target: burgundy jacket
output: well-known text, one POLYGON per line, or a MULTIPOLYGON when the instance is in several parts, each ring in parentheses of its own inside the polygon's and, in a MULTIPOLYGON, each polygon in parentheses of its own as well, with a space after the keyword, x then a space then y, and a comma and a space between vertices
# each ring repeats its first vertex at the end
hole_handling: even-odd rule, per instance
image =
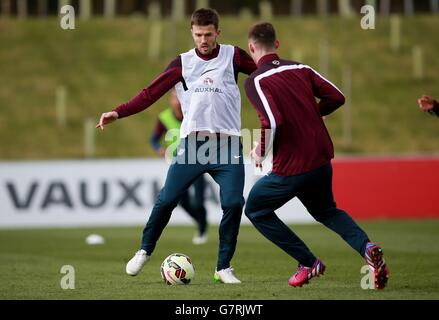
POLYGON ((245 82, 245 89, 249 99, 257 111, 261 124, 262 133, 269 129, 270 135, 263 134, 258 148, 256 152, 264 158, 272 146, 273 149, 273 173, 284 176, 290 176, 305 173, 329 163, 334 156, 333 144, 323 121, 322 116, 328 115, 344 104, 345 98, 338 88, 315 71, 311 67, 295 62, 281 59, 275 54, 269 54, 259 59, 258 68, 245 82), (316 97, 321 100, 316 102, 316 97))

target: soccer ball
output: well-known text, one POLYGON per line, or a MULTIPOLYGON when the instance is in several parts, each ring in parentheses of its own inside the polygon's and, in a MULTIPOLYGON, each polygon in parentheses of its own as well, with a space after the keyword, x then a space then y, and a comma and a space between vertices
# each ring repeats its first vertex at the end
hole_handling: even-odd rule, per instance
POLYGON ((163 281, 169 285, 177 285, 181 284, 188 285, 194 277, 195 273, 194 266, 191 259, 187 255, 180 253, 173 253, 164 259, 160 269, 163 281))

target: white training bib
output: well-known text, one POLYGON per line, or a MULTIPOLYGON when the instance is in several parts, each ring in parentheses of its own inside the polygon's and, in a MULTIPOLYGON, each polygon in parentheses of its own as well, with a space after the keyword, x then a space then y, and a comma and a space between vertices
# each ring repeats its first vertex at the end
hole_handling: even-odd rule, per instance
POLYGON ((233 46, 229 45, 220 45, 218 57, 206 61, 200 58, 193 49, 185 53, 181 54, 182 70, 182 75, 186 85, 186 89, 181 82, 176 85, 177 95, 181 104, 184 118, 181 125, 180 134, 181 138, 188 136, 191 132, 198 131, 207 131, 213 133, 223 133, 231 135, 241 135, 241 121, 240 117, 241 101, 240 92, 234 77, 233 60, 235 50, 233 46))

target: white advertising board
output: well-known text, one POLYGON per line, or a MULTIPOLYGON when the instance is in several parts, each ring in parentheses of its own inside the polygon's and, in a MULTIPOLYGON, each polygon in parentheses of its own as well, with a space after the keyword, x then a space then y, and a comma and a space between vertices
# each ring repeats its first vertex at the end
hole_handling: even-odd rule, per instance
MULTIPOLYGON (((0 228, 70 227, 89 226, 106 226, 145 225, 157 195, 166 178, 168 164, 161 159, 134 159, 130 160, 97 160, 0 162, 0 228)), ((206 195, 206 207, 208 211, 208 220, 210 224, 219 224, 222 214, 219 199, 219 188, 210 176, 206 175, 207 180, 206 195)), ((289 223, 314 222, 304 207, 296 197, 276 212, 283 221, 289 223)), ((251 164, 246 164, 246 181, 244 193, 245 199, 254 183, 262 176, 256 174, 251 164)), ((170 224, 189 224, 193 223, 189 215, 178 206, 171 217, 170 224)), ((248 220, 243 213, 242 223, 249 224, 248 220)))

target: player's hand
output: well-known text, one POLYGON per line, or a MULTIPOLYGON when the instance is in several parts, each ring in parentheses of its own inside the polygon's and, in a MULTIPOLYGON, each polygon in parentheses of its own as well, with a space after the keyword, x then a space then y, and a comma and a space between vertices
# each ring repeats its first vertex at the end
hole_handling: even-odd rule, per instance
POLYGON ((157 151, 159 152, 157 152, 160 157, 164 158, 166 154, 166 149, 162 147, 157 151))
POLYGON ((432 97, 424 95, 418 100, 418 102, 419 106, 422 111, 427 112, 433 109, 434 105, 434 101, 432 97))
POLYGON ((263 169, 262 165, 263 159, 263 158, 257 155, 256 150, 259 144, 258 142, 254 142, 254 147, 251 151, 249 156, 255 160, 255 164, 256 168, 260 168, 261 172, 263 169))
POLYGON ((96 128, 101 128, 99 129, 104 130, 104 126, 113 122, 117 120, 119 116, 117 112, 115 111, 110 111, 112 112, 107 112, 102 114, 100 118, 99 122, 96 126, 96 128))

